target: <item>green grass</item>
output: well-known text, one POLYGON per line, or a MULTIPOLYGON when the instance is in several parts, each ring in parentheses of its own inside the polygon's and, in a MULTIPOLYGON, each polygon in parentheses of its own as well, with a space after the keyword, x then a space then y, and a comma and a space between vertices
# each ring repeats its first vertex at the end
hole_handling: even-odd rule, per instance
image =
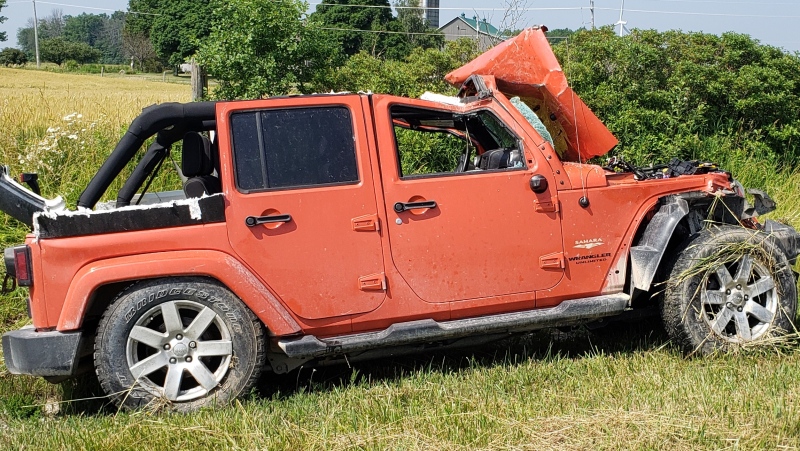
MULTIPOLYGON (((71 398, 87 396, 67 385, 51 385, 41 379, 9 375, 0 364, 0 449, 334 449, 750 449, 800 448, 800 355, 795 346, 694 359, 682 357, 661 332, 645 325, 611 334, 543 332, 468 351, 435 353, 320 369, 303 369, 283 376, 265 375, 257 392, 240 404, 189 415, 143 412, 118 412, 96 400, 64 402, 71 398)), ((46 195, 65 194, 72 203, 137 112, 148 103, 188 99, 188 89, 161 82, 0 69, 0 93, 10 101, 0 112, 0 147, 3 162, 12 162, 12 171, 40 170, 46 195), (50 168, 36 168, 33 162, 15 163, 43 146, 46 152, 37 154, 50 168), (81 140, 46 132, 49 127, 69 127, 81 140), (63 119, 75 111, 86 116, 80 121, 63 119)), ((800 172, 737 150, 724 140, 705 149, 747 186, 766 189, 780 205, 772 216, 800 227, 800 172)), ((27 324, 24 289, 0 298, 0 334, 27 324)), ((0 247, 22 242, 25 231, 5 215, 0 215, 0 247)))
POLYGON ((0 449, 141 449, 143 439, 153 449, 543 449, 714 449, 732 447, 751 449, 800 446, 800 384, 800 353, 772 351, 687 360, 671 348, 661 333, 640 329, 599 337, 580 331, 572 333, 540 333, 464 353, 440 353, 318 370, 307 369, 284 376, 264 376, 260 395, 230 407, 191 414, 118 413, 112 410, 48 417, 43 414, 3 415, 0 424, 0 449))

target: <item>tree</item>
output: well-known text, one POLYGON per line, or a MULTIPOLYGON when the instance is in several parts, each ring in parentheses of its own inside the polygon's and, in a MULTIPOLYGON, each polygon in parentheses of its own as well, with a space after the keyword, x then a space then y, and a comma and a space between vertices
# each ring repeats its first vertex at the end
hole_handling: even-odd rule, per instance
POLYGON ((138 31, 132 31, 124 30, 122 38, 123 48, 123 53, 126 58, 132 58, 134 62, 138 63, 139 70, 143 71, 146 65, 153 63, 157 56, 148 36, 142 32, 138 31))
POLYGON ((184 62, 197 51, 200 41, 210 33, 214 1, 204 0, 172 0, 168 1, 148 0, 129 0, 129 10, 150 13, 156 15, 131 15, 125 25, 125 30, 132 35, 146 34, 150 39, 156 54, 170 65, 177 66, 184 62))
POLYGON ((107 63, 116 64, 123 62, 125 57, 123 49, 123 29, 125 21, 125 12, 117 11, 107 18, 105 22, 97 42, 97 47, 103 54, 103 62, 107 63))
POLYGON ((9 47, 3 49, 0 53, 0 65, 6 66, 6 67, 14 65, 22 65, 27 62, 27 58, 24 52, 18 49, 9 47))
MULTIPOLYGON (((65 17, 61 11, 62 10, 54 9, 49 16, 39 19, 38 28, 38 36, 40 41, 60 37, 62 36, 65 24, 65 17)), ((33 18, 29 18, 25 27, 18 29, 17 36, 17 45, 25 52, 29 59, 33 58, 35 54, 34 22, 33 18)))
POLYGON ((392 47, 391 42, 392 38, 396 38, 390 33, 380 33, 380 31, 401 31, 397 28, 389 29, 391 23, 397 21, 392 15, 389 0, 331 0, 318 5, 312 17, 320 22, 324 27, 338 29, 332 32, 332 36, 339 42, 345 55, 353 55, 361 51, 365 51, 373 55, 382 55, 392 47))
POLYGON ((338 52, 335 43, 314 18, 305 16, 306 5, 298 0, 218 0, 214 2, 215 10, 211 34, 203 42, 198 53, 199 62, 205 67, 209 75, 217 79, 218 83, 215 95, 220 98, 258 98, 264 96, 284 94, 294 91, 307 92, 338 62, 338 52))
POLYGON ((40 41, 40 53, 43 60, 55 63, 59 65, 68 60, 73 60, 79 63, 84 63, 96 61, 102 55, 99 51, 84 43, 77 43, 68 41, 61 37, 47 39, 40 41))
POLYGON ((99 42, 106 20, 108 20, 108 16, 104 14, 99 15, 83 13, 77 16, 65 16, 65 21, 63 30, 63 35, 66 40, 73 42, 83 42, 95 48, 99 42))
MULTIPOLYGON (((0 42, 8 40, 7 39, 7 33, 5 32, 0 32, 0 42)), ((0 0, 0 12, 6 5, 7 0, 0 0)), ((7 20, 7 17, 1 16, 0 17, 0 24, 1 24, 7 20)))

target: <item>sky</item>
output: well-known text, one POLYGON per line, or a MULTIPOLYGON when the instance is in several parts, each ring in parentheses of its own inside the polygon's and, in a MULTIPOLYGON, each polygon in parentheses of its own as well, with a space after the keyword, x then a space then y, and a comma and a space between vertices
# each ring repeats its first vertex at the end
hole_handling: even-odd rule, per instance
MULTIPOLYGON (((749 34, 763 43, 782 48, 791 52, 800 51, 800 35, 794 27, 800 20, 800 0, 626 0, 622 20, 627 21, 626 28, 696 31, 718 34, 728 31, 749 34)), ((440 26, 463 12, 468 17, 478 16, 501 28, 509 3, 527 9, 520 16, 514 28, 543 24, 551 28, 578 28, 591 26, 590 0, 440 0, 440 26)), ((40 17, 49 15, 52 9, 57 8, 69 15, 109 12, 104 10, 127 10, 127 0, 57 0, 46 2, 37 0, 37 11, 40 17)), ((16 45, 16 30, 24 25, 33 15, 31 0, 9 0, 0 15, 8 17, 7 21, 0 25, 0 31, 7 31, 9 39, 1 47, 16 45)), ((612 25, 618 22, 622 0, 594 0, 596 26, 612 25)), ((320 0, 310 0, 312 11, 320 0)))

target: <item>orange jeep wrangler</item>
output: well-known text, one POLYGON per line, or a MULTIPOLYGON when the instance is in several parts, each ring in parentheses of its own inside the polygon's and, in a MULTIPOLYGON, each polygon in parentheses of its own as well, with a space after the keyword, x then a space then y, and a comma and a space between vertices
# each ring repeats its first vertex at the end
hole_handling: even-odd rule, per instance
POLYGON ((300 366, 360 360, 421 350, 432 343, 454 347, 487 342, 529 330, 592 323, 648 307, 660 312, 669 334, 684 350, 705 353, 759 340, 792 327, 797 298, 793 265, 800 249, 798 234, 788 226, 754 217, 775 207, 765 194, 754 190, 755 206, 749 206, 742 186, 714 165, 686 161, 641 168, 613 159, 607 168, 585 162, 609 152, 618 141, 569 87, 540 27, 504 42, 446 77, 461 90, 456 98, 427 94, 417 99, 367 93, 278 97, 262 100, 164 104, 144 109, 80 196, 76 210, 67 210, 60 198, 46 200, 10 178, 7 167, 0 178, 0 209, 33 228, 25 243, 5 250, 7 284, 28 287, 32 325, 3 335, 4 360, 10 373, 42 376, 54 382, 94 370, 103 388, 120 406, 135 408, 163 398, 181 412, 229 401, 249 391, 263 370, 285 373, 300 366), (147 186, 180 141, 183 191, 147 193, 147 186), (138 161, 113 202, 97 203, 129 162, 138 161), (155 137, 141 158, 136 153, 150 137, 155 137))

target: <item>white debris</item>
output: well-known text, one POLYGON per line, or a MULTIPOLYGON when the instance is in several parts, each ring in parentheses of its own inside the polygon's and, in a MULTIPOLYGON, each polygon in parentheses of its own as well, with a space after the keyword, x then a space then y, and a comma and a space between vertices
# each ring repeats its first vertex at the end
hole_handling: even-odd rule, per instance
POLYGON ((427 91, 420 96, 420 100, 424 100, 451 105, 459 106, 463 105, 460 98, 451 96, 448 96, 427 91))
POLYGON ((202 218, 202 214, 201 210, 199 206, 199 202, 193 202, 188 204, 189 206, 190 215, 191 219, 197 220, 201 220, 202 218))
POLYGON ((83 216, 87 217, 102 215, 113 214, 120 211, 141 211, 145 210, 170 208, 180 206, 186 206, 189 208, 190 218, 197 221, 202 220, 202 211, 199 205, 199 200, 208 197, 220 196, 224 195, 220 193, 209 196, 204 196, 200 198, 183 199, 145 205, 134 205, 112 209, 108 209, 92 210, 84 208, 80 208, 77 210, 65 210, 67 209, 50 210, 35 213, 33 217, 34 235, 39 236, 39 230, 38 217, 44 217, 55 220, 61 217, 74 217, 83 216))

